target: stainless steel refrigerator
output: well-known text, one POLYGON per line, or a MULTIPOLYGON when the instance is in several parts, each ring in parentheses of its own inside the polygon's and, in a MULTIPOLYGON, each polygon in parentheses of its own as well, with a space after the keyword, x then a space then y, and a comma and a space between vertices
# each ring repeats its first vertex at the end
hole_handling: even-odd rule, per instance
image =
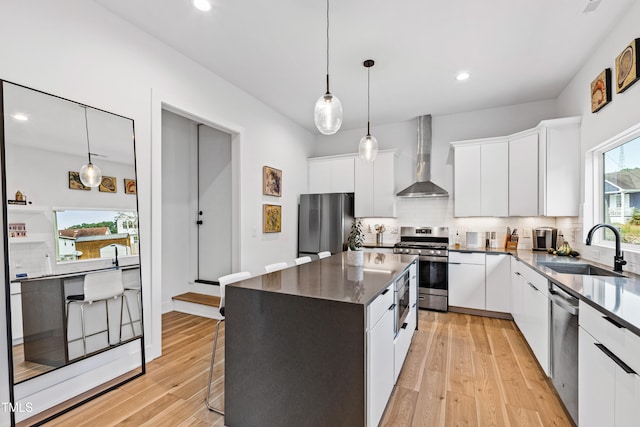
POLYGON ((353 219, 354 213, 354 198, 353 193, 332 193, 330 194, 300 194, 299 215, 298 246, 299 256, 314 254, 323 251, 329 251, 333 254, 347 250, 347 240, 353 219))

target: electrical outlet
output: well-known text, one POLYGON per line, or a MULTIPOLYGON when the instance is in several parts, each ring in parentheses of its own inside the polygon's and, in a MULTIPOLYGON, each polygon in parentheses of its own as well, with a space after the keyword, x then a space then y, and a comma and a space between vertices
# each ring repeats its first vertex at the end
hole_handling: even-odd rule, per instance
POLYGON ((592 256, 594 260, 599 260, 600 258, 600 251, 596 249, 593 249, 592 252, 592 256))
POLYGON ((527 228, 526 227, 523 231, 523 237, 526 238, 531 238, 531 230, 527 228))
POLYGON ((393 234, 398 234, 399 230, 400 229, 396 226, 392 226, 394 227, 391 227, 390 233, 393 234))

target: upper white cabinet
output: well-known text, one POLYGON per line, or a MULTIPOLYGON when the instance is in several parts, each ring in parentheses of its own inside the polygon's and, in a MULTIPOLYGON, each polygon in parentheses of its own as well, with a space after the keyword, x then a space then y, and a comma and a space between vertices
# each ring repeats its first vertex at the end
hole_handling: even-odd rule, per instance
POLYGON ((508 193, 508 211, 509 216, 538 216, 538 158, 539 154, 538 150, 539 136, 537 131, 533 133, 521 134, 509 138, 508 175, 509 190, 508 193))
POLYGON ((454 180, 455 212, 455 217, 476 216, 508 216, 508 142, 506 138, 499 139, 489 139, 478 141, 453 143, 455 154, 454 180))
POLYGON ((540 162, 539 166, 540 188, 539 214, 546 216, 579 216, 580 188, 580 118, 572 118, 544 121, 540 131, 540 162))
POLYGON ((379 152, 374 162, 367 162, 355 156, 355 171, 354 212, 355 217, 395 217, 395 170, 396 154, 392 151, 387 151, 383 152, 379 152))
POLYGON ((314 158, 308 159, 309 185, 309 193, 350 193, 354 192, 354 155, 344 156, 314 158))
POLYGON ((455 216, 578 216, 580 173, 580 117, 544 120, 535 128, 505 137, 466 141, 454 142, 454 178, 455 216))

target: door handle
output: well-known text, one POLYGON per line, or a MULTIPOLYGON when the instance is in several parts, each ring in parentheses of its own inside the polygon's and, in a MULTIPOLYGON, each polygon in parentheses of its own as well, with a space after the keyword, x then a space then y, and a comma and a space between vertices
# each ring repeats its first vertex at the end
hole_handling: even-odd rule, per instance
POLYGON ((607 316, 602 316, 603 318, 604 319, 611 323, 618 328, 624 328, 624 326, 618 323, 618 322, 607 316))
POLYGON ((627 365, 613 353, 603 345, 599 343, 594 343, 595 346, 611 359, 622 369, 628 374, 636 374, 636 372, 631 368, 627 365))

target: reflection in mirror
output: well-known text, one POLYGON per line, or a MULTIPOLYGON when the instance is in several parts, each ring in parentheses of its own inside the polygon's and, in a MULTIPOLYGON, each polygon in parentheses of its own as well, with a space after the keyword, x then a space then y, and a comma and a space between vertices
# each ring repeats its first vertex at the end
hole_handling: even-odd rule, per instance
MULTIPOLYGON (((144 370, 142 332, 142 303, 140 282, 138 225, 133 120, 7 82, 2 82, 4 136, 2 140, 5 195, 7 199, 5 233, 8 243, 8 286, 13 354, 13 370, 15 401, 28 401, 31 394, 46 391, 55 394, 59 383, 79 375, 106 361, 114 367, 114 378, 133 372, 131 355, 135 355, 136 376, 144 370), (103 180, 98 188, 84 187, 77 174, 87 162, 89 139, 91 161, 102 170, 103 180), (60 369, 55 381, 42 374, 55 369, 60 369), (87 360, 98 353, 111 354, 93 362, 87 360), (90 297, 94 289, 103 296, 90 297), (107 287, 111 298, 105 298, 107 287), (21 387, 29 379, 29 387, 21 387)), ((79 393, 93 389, 89 385, 79 393)))
POLYGON ((62 262, 85 260, 99 258, 112 258, 118 264, 123 257, 139 254, 137 213, 133 211, 129 212, 121 211, 71 210, 64 210, 57 209, 54 211, 57 235, 56 260, 62 262))

